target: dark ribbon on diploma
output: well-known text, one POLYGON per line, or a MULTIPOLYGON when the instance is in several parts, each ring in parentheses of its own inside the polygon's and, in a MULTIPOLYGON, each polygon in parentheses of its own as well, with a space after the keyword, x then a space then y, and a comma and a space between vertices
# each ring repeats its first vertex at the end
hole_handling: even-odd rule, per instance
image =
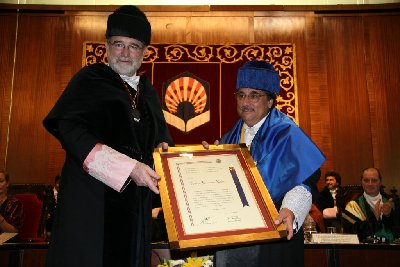
POLYGON ((244 208, 244 206, 249 206, 248 202, 246 198, 242 187, 239 180, 236 172, 234 168, 235 167, 229 167, 230 172, 236 187, 241 200, 244 208))

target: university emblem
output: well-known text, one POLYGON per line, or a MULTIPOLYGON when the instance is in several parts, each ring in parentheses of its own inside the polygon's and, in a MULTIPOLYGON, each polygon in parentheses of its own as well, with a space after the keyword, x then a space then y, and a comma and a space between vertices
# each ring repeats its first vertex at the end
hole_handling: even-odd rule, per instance
POLYGON ((205 82, 205 81, 189 72, 184 72, 163 83, 163 108, 164 116, 167 122, 167 123, 183 132, 189 132, 197 127, 202 125, 210 121, 209 87, 209 83, 205 82))

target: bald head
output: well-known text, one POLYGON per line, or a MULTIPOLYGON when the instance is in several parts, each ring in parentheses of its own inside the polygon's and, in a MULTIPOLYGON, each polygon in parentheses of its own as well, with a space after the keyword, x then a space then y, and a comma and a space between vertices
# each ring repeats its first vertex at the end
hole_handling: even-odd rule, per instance
POLYGON ((365 193, 371 196, 375 196, 379 194, 381 185, 381 176, 379 170, 376 168, 368 168, 363 171, 361 179, 362 186, 365 193))

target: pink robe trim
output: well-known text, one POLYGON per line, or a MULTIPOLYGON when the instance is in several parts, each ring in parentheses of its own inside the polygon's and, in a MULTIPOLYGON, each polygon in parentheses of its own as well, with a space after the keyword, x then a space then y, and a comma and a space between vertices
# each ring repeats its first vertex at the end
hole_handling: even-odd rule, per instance
MULTIPOLYGON (((85 171, 98 180, 117 191, 120 192, 124 189, 124 185, 129 177, 131 172, 136 165, 137 161, 103 144, 97 144, 91 151, 86 158, 83 164, 83 167, 85 171)), ((129 180, 127 184, 131 181, 129 180)))

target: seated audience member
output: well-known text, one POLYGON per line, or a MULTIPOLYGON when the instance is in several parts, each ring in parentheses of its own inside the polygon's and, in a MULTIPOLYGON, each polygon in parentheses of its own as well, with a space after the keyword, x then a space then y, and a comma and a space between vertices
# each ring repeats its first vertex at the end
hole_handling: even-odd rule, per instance
POLYGON ((379 240, 383 242, 390 242, 394 240, 392 229, 395 218, 393 210, 394 206, 393 199, 389 199, 381 194, 380 191, 382 179, 380 172, 377 168, 367 168, 362 173, 361 182, 364 192, 360 197, 355 200, 350 201, 346 206, 342 214, 343 220, 343 225, 345 232, 357 234, 361 242, 367 242, 375 240, 379 240))
POLYGON ((0 233, 6 232, 10 232, 17 233, 23 224, 24 217, 23 204, 17 199, 11 196, 8 196, 9 176, 5 171, 0 170, 0 233))
POLYGON ((336 227, 339 232, 341 227, 340 223, 340 219, 338 215, 338 209, 336 201, 336 197, 338 193, 341 189, 340 184, 341 186, 341 177, 339 173, 332 171, 328 171, 325 175, 325 186, 318 196, 316 201, 316 205, 323 215, 325 227, 336 227))

